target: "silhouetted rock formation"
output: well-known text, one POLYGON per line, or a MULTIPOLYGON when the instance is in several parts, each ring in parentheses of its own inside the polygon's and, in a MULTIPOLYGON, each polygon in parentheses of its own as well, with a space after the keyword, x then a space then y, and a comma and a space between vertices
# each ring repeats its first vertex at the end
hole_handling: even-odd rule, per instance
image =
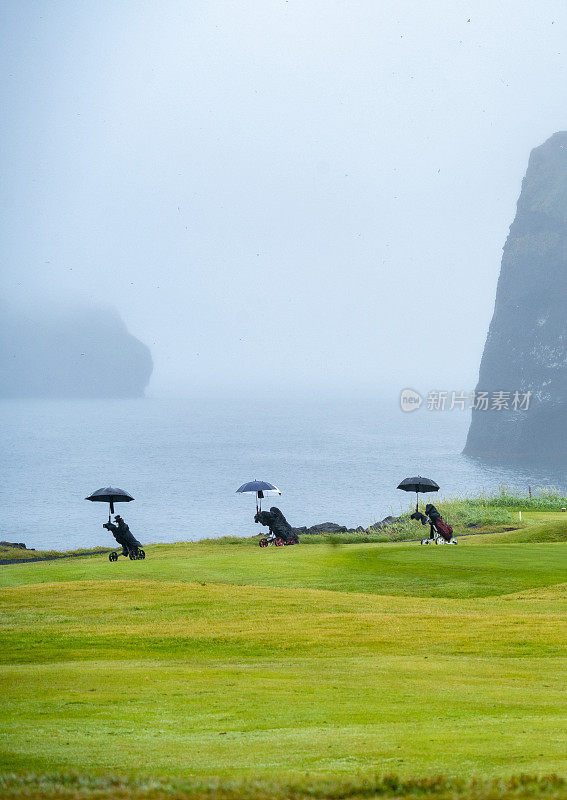
POLYGON ((305 534, 310 535, 329 533, 333 534, 342 533, 365 533, 369 535, 377 533, 384 529, 400 523, 408 519, 407 515, 398 517, 388 516, 382 520, 374 523, 367 528, 360 526, 354 528, 350 528, 331 522, 321 523, 308 527, 304 526, 292 529, 299 535, 305 534))
POLYGON ((517 212, 504 248, 494 312, 481 363, 477 391, 489 391, 492 405, 495 392, 510 392, 508 410, 473 410, 471 424, 464 452, 469 455, 503 463, 557 465, 567 463, 567 132, 559 132, 532 151, 517 207, 517 212), (528 410, 514 409, 513 399, 515 391, 531 394, 528 410))
POLYGON ((309 527, 303 526, 293 529, 299 534, 310 534, 333 533, 340 533, 353 532, 345 526, 330 522, 326 523, 320 523, 309 527))
POLYGON ((1 307, 0 312, 0 397, 89 398, 142 396, 151 376, 152 361, 149 349, 128 332, 123 322, 116 312, 107 308, 74 309, 40 314, 1 307))

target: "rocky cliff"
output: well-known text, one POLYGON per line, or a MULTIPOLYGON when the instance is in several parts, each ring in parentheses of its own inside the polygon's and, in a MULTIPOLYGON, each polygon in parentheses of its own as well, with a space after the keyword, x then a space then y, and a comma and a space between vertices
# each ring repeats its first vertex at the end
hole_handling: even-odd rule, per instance
POLYGON ((45 397, 90 398, 142 396, 152 374, 152 361, 149 349, 127 331, 126 327, 116 312, 108 308, 71 309, 39 312, 1 306, 0 311, 0 398, 45 397))
POLYGON ((480 367, 476 399, 479 409, 473 411, 465 453, 485 460, 516 464, 567 465, 567 132, 559 132, 532 151, 517 206, 517 212, 504 248, 494 310, 480 367), (484 408, 480 392, 487 392, 488 409, 484 408))

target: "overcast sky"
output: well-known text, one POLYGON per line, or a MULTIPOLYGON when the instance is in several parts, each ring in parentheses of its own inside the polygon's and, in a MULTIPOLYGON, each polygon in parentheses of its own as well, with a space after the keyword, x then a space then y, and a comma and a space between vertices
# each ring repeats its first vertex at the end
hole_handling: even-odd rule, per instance
POLYGON ((403 388, 471 390, 474 386, 493 303, 501 254, 531 149, 567 125, 567 8, 564 2, 419 0, 260 0, 236 2, 159 0, 63 1, 2 0, 0 4, 2 83, 2 255, 5 295, 15 303, 110 302, 118 308, 131 331, 151 347, 156 364, 150 394, 173 395, 334 392, 383 394, 403 388))

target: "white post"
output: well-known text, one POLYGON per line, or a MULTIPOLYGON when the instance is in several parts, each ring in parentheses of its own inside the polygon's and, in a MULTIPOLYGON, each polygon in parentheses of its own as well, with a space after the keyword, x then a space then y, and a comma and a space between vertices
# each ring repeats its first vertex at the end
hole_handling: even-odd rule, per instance
POLYGON ((522 513, 520 509, 519 514, 519 518, 521 522, 522 517, 522 513))

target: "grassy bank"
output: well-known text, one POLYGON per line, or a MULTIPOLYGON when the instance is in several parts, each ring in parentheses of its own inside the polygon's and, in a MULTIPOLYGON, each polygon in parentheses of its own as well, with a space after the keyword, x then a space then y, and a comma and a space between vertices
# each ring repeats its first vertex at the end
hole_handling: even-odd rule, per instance
POLYGON ((524 774, 507 779, 486 780, 449 778, 441 775, 433 778, 405 780, 394 774, 346 780, 303 779, 284 784, 262 780, 244 781, 149 779, 130 779, 119 776, 96 777, 85 775, 64 773, 60 774, 19 776, 15 775, 0 776, 0 792, 2 797, 9 798, 25 797, 31 799, 49 797, 55 800, 93 800, 97 798, 118 797, 128 800, 215 800, 361 800, 368 798, 404 798, 414 800, 522 800, 537 797, 559 800, 567 794, 566 782, 559 776, 553 775, 538 777, 524 774))
POLYGON ((531 490, 531 496, 527 491, 502 485, 498 491, 481 493, 464 499, 471 508, 491 509, 498 508, 517 510, 522 509, 529 511, 559 511, 563 508, 567 508, 567 497, 557 489, 536 487, 531 490))
MULTIPOLYGON (((434 495, 422 496, 420 507, 423 512, 426 502, 437 504, 446 520, 450 522, 457 536, 473 532, 483 533, 500 531, 509 527, 520 528, 526 527, 519 520, 518 511, 528 512, 541 510, 559 512, 562 507, 567 507, 567 498, 552 490, 535 490, 532 499, 503 487, 500 491, 469 497, 438 497, 434 495)), ((332 544, 379 543, 416 540, 427 534, 428 530, 410 518, 414 505, 399 512, 402 520, 383 529, 367 532, 337 533, 325 533, 301 536, 302 543, 308 545, 325 543, 332 544)), ((90 554, 94 552, 109 552, 110 547, 84 548, 62 552, 53 550, 27 550, 0 545, 0 563, 15 560, 31 560, 39 558, 54 558, 90 554)), ((266 535, 266 529, 258 527, 258 535, 245 537, 226 536, 212 540, 205 537, 200 542, 221 545, 257 546, 258 537, 266 535)))
POLYGON ((342 548, 324 543, 279 549, 206 542, 149 546, 146 561, 109 563, 105 554, 0 567, 2 705, 0 709, 0 797, 128 797, 302 798, 381 797, 498 798, 567 796, 563 779, 536 776, 567 775, 566 712, 567 515, 528 511, 523 529, 466 539, 457 547, 424 547, 406 543, 356 543, 342 548))
MULTIPOLYGON (((505 507, 493 506, 483 503, 477 503, 468 498, 438 498, 428 496, 426 500, 436 503, 442 511, 444 518, 448 520, 454 529, 456 535, 470 532, 472 526, 479 532, 491 532, 512 526, 522 527, 517 514, 505 507)), ((300 536, 301 542, 308 545, 325 543, 336 544, 352 544, 365 542, 380 543, 416 540, 429 534, 429 529, 409 517, 415 508, 403 510, 398 516, 402 519, 382 529, 370 530, 358 532, 338 533, 304 534, 300 536)), ((257 545, 257 537, 236 537, 226 536, 221 539, 211 540, 221 544, 238 545, 257 545)), ((422 511, 426 508, 423 501, 420 506, 422 511)), ((261 529, 261 535, 266 535, 266 529, 261 529)))
POLYGON ((110 552, 110 548, 102 547, 83 548, 66 551, 25 549, 16 547, 0 546, 0 564, 4 564, 12 562, 31 561, 42 559, 49 559, 64 558, 110 552))

